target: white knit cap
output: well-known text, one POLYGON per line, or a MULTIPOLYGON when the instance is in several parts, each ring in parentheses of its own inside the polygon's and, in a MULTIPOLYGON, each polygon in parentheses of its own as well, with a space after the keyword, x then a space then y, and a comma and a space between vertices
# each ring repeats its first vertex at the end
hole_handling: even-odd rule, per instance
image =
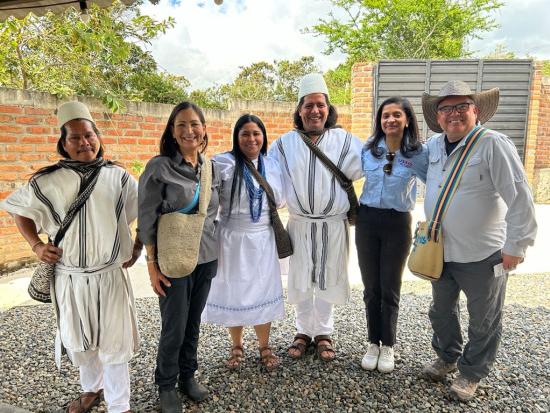
POLYGON ((318 73, 311 73, 306 75, 301 79, 298 97, 298 102, 303 97, 310 94, 317 93, 321 93, 329 95, 327 86, 322 74, 318 73))
POLYGON ((95 124, 90 112, 86 105, 78 101, 71 101, 62 104, 57 110, 58 126, 60 128, 68 122, 75 119, 85 119, 95 124))

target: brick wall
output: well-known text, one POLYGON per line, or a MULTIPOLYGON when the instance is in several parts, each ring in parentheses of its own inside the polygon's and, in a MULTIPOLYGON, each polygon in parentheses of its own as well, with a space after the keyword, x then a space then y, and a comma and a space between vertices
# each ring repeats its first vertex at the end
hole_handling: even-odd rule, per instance
POLYGON ((533 191, 536 202, 550 203, 550 77, 542 77, 540 84, 540 90, 538 106, 537 130, 534 157, 533 191))
MULTIPOLYGON (((50 94, 0 88, 0 199, 3 199, 26 182, 32 173, 43 166, 53 163, 58 159, 55 148, 59 137, 56 125, 55 109, 62 102, 50 94)), ((124 114, 108 114, 99 101, 87 98, 78 98, 88 105, 100 131, 107 150, 107 156, 122 162, 131 172, 135 172, 134 166, 142 166, 153 156, 157 154, 160 136, 165 127, 166 121, 172 109, 171 105, 129 102, 125 102, 126 110, 124 114)), ((205 110, 205 114, 210 141, 208 151, 210 155, 231 149, 232 126, 241 114, 249 112, 258 116, 265 122, 269 143, 282 133, 292 128, 292 114, 296 106, 291 103, 261 102, 232 102, 230 111, 205 110)), ((13 219, 5 211, 0 211, 0 273, 14 269, 35 260, 34 254, 16 229, 13 219)), ((351 130, 351 114, 348 106, 338 107, 340 125, 351 130)))
POLYGON ((539 115, 537 133, 537 142, 535 154, 535 169, 550 168, 550 77, 544 77, 541 82, 540 100, 539 107, 539 115))
POLYGON ((351 83, 352 91, 352 100, 351 104, 352 114, 352 132, 363 140, 365 140, 371 135, 372 131, 373 106, 374 90, 373 65, 369 63, 355 63, 352 68, 352 79, 351 83))

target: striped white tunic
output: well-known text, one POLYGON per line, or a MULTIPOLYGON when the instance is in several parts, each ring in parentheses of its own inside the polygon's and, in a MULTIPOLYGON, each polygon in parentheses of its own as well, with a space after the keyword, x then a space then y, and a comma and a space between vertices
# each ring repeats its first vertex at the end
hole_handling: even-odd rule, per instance
MULTIPOLYGON (((277 160, 282 170, 283 184, 290 216, 288 228, 293 243, 294 253, 290 258, 288 281, 288 302, 294 304, 306 300, 314 294, 318 297, 333 304, 343 304, 348 301, 350 292, 347 269, 349 252, 349 231, 346 214, 349 209, 349 202, 346 194, 334 176, 303 142, 296 132, 292 131, 283 135, 273 142, 269 151, 269 156, 277 160)), ((343 129, 337 128, 326 131, 317 141, 317 145, 335 165, 339 167, 349 179, 356 180, 362 176, 361 155, 362 142, 343 129)))
MULTIPOLYGON (((64 251, 56 269, 54 296, 57 308, 59 337, 74 365, 86 364, 92 351, 98 351, 100 360, 107 365, 127 362, 138 348, 138 332, 132 290, 127 271, 121 265, 131 258, 133 244, 129 224, 137 217, 137 182, 122 168, 112 165, 103 167, 90 197, 74 219, 59 246, 64 251)), ((38 177, 17 190, 1 203, 0 207, 10 213, 26 217, 34 221, 39 232, 45 233, 53 239, 69 207, 76 198, 82 177, 74 170, 62 168, 49 174, 38 177)))

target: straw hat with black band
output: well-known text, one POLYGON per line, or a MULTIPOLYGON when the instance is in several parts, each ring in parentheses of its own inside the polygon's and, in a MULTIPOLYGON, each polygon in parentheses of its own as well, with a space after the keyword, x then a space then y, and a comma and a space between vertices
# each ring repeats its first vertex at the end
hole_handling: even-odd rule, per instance
POLYGON ((430 129, 435 132, 440 133, 443 131, 437 120, 437 109, 441 101, 450 96, 466 96, 472 99, 479 111, 478 116, 478 121, 483 124, 493 117, 497 109, 499 101, 499 89, 495 88, 475 94, 465 82, 458 80, 451 80, 444 85, 440 90, 437 96, 424 93, 422 99, 423 116, 430 129))

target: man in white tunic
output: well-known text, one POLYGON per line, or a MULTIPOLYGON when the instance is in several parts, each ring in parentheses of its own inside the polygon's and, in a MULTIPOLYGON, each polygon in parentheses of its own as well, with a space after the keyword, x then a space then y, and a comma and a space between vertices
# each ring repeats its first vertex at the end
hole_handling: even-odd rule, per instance
MULTIPOLYGON (((326 362, 334 359, 335 355, 330 336, 333 331, 333 304, 346 304, 350 293, 347 269, 349 248, 349 229, 346 214, 350 207, 347 195, 331 172, 306 145, 297 131, 293 130, 280 136, 270 147, 269 156, 276 158, 282 170, 283 183, 290 215, 288 229, 293 243, 294 253, 290 259, 288 281, 288 302, 296 305, 296 322, 297 334, 289 350, 289 355, 294 358, 302 357, 313 336, 319 357, 326 362)), ((296 129, 306 134, 321 151, 352 181, 360 178, 362 173, 360 157, 362 144, 359 139, 336 125, 337 115, 335 108, 329 103, 328 89, 321 74, 308 74, 302 79, 298 97, 299 101, 293 118, 296 129)))
POLYGON ((138 336, 132 289, 126 267, 133 264, 140 250, 134 250, 129 225, 137 216, 137 182, 122 168, 102 158, 104 150, 98 131, 87 107, 79 102, 68 102, 58 108, 58 119, 61 135, 56 149, 64 159, 35 173, 27 183, 1 203, 0 207, 12 214, 19 230, 41 261, 55 264, 55 277, 52 286, 52 300, 56 308, 58 327, 56 354, 60 357, 60 344, 64 347, 73 364, 79 367, 83 393, 66 407, 68 412, 86 412, 99 403, 103 394, 110 413, 129 412, 130 389, 128 363, 138 346, 138 336), (81 183, 100 167, 99 175, 87 201, 75 216, 58 246, 40 241, 37 233, 46 233, 50 240, 54 238, 68 210, 78 196, 81 183))

